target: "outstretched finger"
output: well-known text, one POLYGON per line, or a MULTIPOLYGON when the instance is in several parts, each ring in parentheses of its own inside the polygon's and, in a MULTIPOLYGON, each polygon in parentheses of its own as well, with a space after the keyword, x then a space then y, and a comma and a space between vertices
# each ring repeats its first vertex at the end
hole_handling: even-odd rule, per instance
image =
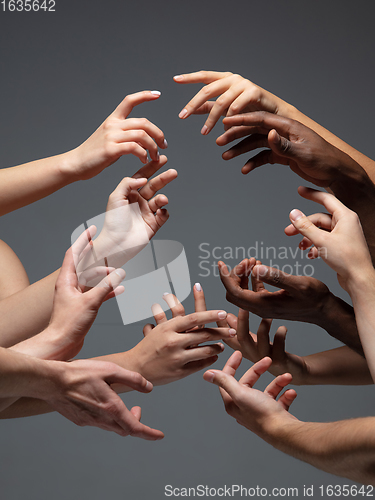
POLYGON ((144 102, 156 100, 160 97, 161 93, 158 91, 142 91, 133 94, 127 95, 121 103, 117 107, 112 114, 112 116, 121 119, 125 119, 130 113, 134 107, 144 102))
POLYGON ((289 409, 291 405, 294 401, 296 399, 297 395, 296 391, 293 389, 288 389, 281 395, 278 401, 286 411, 289 411, 289 409))
POLYGON ((136 179, 139 178, 146 178, 148 179, 158 171, 162 167, 166 164, 168 160, 166 156, 165 155, 161 155, 158 161, 151 161, 141 167, 141 168, 131 177, 136 179))
POLYGON ((243 375, 239 381, 240 385, 245 385, 251 388, 258 380, 262 374, 268 370, 272 363, 272 359, 269 357, 264 357, 256 363, 243 375))
POLYGON ((167 321, 167 317, 164 311, 160 305, 161 304, 156 303, 154 304, 153 304, 151 308, 156 324, 158 325, 167 321))
POLYGON ((278 398, 277 397, 280 393, 292 380, 292 375, 289 373, 284 373, 284 374, 277 376, 266 388, 264 392, 274 399, 278 398))
MULTIPOLYGON (((254 265, 251 275, 252 290, 255 292, 259 292, 266 289, 265 288, 263 281, 260 278, 258 274, 253 271, 255 266, 254 265)), ((262 265, 262 262, 259 260, 257 260, 255 265, 258 266, 262 265)))
POLYGON ((163 294, 163 298, 169 307, 172 313, 172 317, 175 318, 179 316, 184 316, 185 314, 185 310, 183 306, 176 296, 171 293, 167 292, 163 294))
POLYGON ((139 191, 139 192, 144 199, 149 200, 159 191, 175 179, 177 178, 178 174, 175 169, 170 169, 160 174, 154 178, 149 180, 146 185, 143 186, 139 191))

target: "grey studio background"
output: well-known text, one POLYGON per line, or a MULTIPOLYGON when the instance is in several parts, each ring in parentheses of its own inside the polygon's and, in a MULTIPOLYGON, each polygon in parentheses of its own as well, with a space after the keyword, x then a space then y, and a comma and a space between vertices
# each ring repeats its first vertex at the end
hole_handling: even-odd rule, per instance
MULTIPOLYGON (((369 1, 247 1, 216 2, 56 0, 56 13, 0 13, 1 67, 1 166, 5 167, 70 150, 86 139, 127 94, 143 89, 160 90, 163 96, 156 102, 140 105, 131 116, 146 116, 164 130, 169 145, 167 166, 178 169, 179 178, 163 191, 169 196, 170 219, 157 238, 178 240, 185 246, 192 282, 201 281, 209 307, 237 311, 225 299, 225 293, 217 276, 201 277, 199 244, 206 242, 209 248, 231 246, 295 246, 299 240, 286 238, 283 231, 291 209, 298 207, 310 214, 317 208, 297 195, 297 187, 303 182, 285 166, 265 166, 244 177, 240 171, 246 157, 224 162, 215 140, 223 128, 219 123, 207 138, 200 135, 202 116, 180 121, 176 115, 201 86, 180 86, 172 81, 172 75, 202 69, 237 72, 290 102, 367 155, 374 158, 373 95, 374 3, 369 1)), ((217 388, 203 381, 202 372, 171 385, 155 388, 151 395, 127 394, 123 399, 128 406, 141 404, 143 412, 142 421, 165 432, 165 440, 156 443, 122 437, 92 428, 79 428, 58 414, 0 422, 0 499, 8 500, 163 499, 165 484, 177 487, 240 485, 251 487, 292 487, 315 486, 314 498, 320 498, 319 485, 352 484, 349 480, 334 477, 280 453, 240 426, 225 413, 217 388)), ((142 164, 134 157, 127 156, 92 180, 73 184, 45 199, 1 218, 0 235, 19 255, 33 283, 60 266, 72 232, 79 224, 103 211, 109 194, 125 175, 132 175, 142 164)), ((291 410, 301 420, 327 421, 374 414, 374 387, 326 387, 297 387, 298 397, 291 410)), ((123 327, 115 300, 104 304, 80 355, 86 357, 127 350, 141 340, 143 322, 123 327)), ((340 345, 322 330, 311 325, 288 323, 287 350, 304 355, 340 345)), ((316 262, 314 276, 326 282, 333 292, 345 298, 332 271, 321 262, 316 262)), ((221 368, 232 350, 228 346, 215 366, 221 368)), ((193 305, 192 294, 184 303, 189 313, 193 305)), ((266 375, 257 387, 264 387, 271 377, 266 375)), ((260 320, 253 316, 250 323, 255 330, 260 320)), ((281 264, 294 264, 291 258, 281 264)), ((282 323, 275 320, 273 330, 282 323)))

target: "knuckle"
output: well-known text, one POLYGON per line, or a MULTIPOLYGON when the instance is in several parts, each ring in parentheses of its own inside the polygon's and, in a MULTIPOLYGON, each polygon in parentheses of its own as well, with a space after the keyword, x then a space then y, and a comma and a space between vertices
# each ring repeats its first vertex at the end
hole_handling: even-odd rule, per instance
POLYGON ((197 314, 195 313, 193 313, 189 315, 189 318, 192 323, 197 323, 198 319, 197 314))
POLYGON ((224 96, 222 94, 216 101, 217 106, 219 106, 221 108, 225 106, 226 104, 226 100, 224 96))

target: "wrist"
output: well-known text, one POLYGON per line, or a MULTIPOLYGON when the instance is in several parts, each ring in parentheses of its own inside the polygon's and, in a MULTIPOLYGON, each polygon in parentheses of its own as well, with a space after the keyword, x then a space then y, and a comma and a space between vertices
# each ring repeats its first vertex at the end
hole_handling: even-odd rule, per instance
POLYGON ((74 149, 62 154, 58 155, 57 160, 56 167, 65 185, 67 185, 79 180, 80 179, 77 173, 77 167, 79 164, 79 156, 76 149, 74 149))
POLYGON ((337 161, 338 165, 335 171, 335 180, 331 183, 330 188, 336 197, 351 209, 357 212, 357 208, 367 204, 371 200, 373 200, 375 190, 374 185, 364 169, 361 166, 345 153, 340 151, 340 157, 337 161))
POLYGON ((368 298, 375 295, 375 269, 371 266, 367 266, 359 269, 348 277, 347 282, 347 290, 353 301, 353 298, 364 294, 368 298))
POLYGON ((278 447, 278 443, 282 442, 290 438, 304 423, 300 421, 295 417, 286 411, 282 414, 271 415, 266 418, 263 418, 260 424, 259 432, 257 432, 258 436, 273 446, 278 447))

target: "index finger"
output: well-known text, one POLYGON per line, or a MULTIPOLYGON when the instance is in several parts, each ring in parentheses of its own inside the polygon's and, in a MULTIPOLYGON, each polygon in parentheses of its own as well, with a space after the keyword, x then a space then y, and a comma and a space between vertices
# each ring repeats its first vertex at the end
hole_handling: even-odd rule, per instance
POLYGON ((183 332, 192 328, 196 326, 209 323, 214 322, 225 319, 227 315, 227 312, 220 310, 213 310, 207 311, 196 312, 186 316, 181 316, 174 318, 170 321, 171 326, 178 332, 183 332))
POLYGON ((228 127, 243 126, 261 127, 261 128, 269 131, 275 128, 278 133, 283 135, 288 134, 292 123, 290 119, 264 111, 252 111, 254 112, 245 113, 223 118, 223 124, 228 127))
POLYGON ((134 107, 144 102, 149 101, 155 100, 159 98, 161 94, 159 91, 143 91, 128 95, 127 95, 121 103, 117 107, 112 114, 112 116, 121 119, 125 119, 130 113, 134 107))
POLYGON ((153 388, 153 384, 147 380, 140 374, 120 367, 116 365, 117 367, 116 371, 115 371, 105 378, 105 381, 109 384, 118 384, 125 385, 139 392, 147 393, 151 392, 153 388))
MULTIPOLYGON (((222 371, 230 376, 235 377, 236 372, 240 365, 242 360, 242 355, 240 351, 235 351, 230 357, 227 361, 222 371)), ((225 405, 231 402, 231 398, 225 390, 221 388, 219 388, 223 401, 225 405)))
POLYGON ((324 206, 331 214, 335 213, 336 218, 338 219, 350 211, 350 210, 333 195, 329 193, 303 186, 299 186, 298 191, 299 195, 306 199, 316 202, 324 206))
POLYGON ((191 83, 203 83, 208 84, 220 79, 222 79, 232 75, 232 72, 223 72, 209 71, 201 70, 201 71, 184 74, 177 75, 173 77, 174 81, 178 83, 184 84, 191 83))

